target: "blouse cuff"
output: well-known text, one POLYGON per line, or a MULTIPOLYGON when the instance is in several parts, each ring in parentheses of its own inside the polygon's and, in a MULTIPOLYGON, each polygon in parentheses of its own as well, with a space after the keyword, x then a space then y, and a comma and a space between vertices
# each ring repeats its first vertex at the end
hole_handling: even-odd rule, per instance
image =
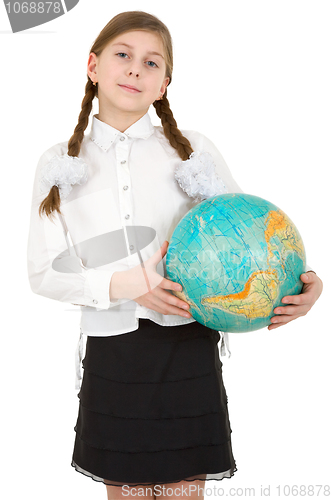
POLYGON ((84 295, 87 297, 90 304, 86 304, 98 309, 102 309, 104 310, 109 308, 111 304, 116 301, 110 301, 109 293, 110 283, 112 276, 115 271, 114 269, 110 270, 104 269, 90 269, 86 271, 86 279, 84 291, 84 295))

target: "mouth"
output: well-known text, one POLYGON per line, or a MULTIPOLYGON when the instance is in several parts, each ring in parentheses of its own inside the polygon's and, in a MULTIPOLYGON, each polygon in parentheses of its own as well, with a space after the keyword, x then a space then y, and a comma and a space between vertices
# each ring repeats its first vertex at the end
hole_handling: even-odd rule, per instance
POLYGON ((141 91, 135 87, 130 85, 120 85, 120 84, 118 85, 126 91, 132 93, 140 93, 141 91))

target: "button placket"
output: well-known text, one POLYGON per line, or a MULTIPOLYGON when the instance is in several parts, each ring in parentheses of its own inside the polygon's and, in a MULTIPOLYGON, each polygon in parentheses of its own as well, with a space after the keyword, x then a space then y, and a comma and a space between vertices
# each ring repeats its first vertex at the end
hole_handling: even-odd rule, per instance
POLYGON ((120 212, 124 225, 132 225, 132 213, 133 215, 132 199, 130 191, 131 182, 129 169, 128 166, 129 149, 130 149, 129 139, 125 136, 120 136, 115 148, 116 150, 117 171, 118 177, 118 187, 120 206, 120 212))

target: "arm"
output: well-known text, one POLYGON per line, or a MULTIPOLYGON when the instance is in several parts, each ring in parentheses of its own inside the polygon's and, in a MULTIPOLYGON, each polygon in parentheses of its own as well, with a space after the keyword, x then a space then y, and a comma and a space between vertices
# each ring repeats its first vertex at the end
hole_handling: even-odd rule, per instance
POLYGON ((30 226, 27 249, 28 253, 27 259, 28 275, 31 288, 34 293, 59 301, 94 307, 98 309, 107 309, 118 304, 118 301, 110 302, 109 291, 111 278, 114 272, 126 268, 122 263, 116 263, 98 268, 94 267, 87 268, 74 250, 68 239, 70 236, 64 220, 56 211, 52 220, 44 215, 40 217, 38 211, 40 203, 45 197, 47 193, 40 193, 39 184, 39 176, 40 170, 50 159, 55 154, 53 148, 42 155, 37 166, 33 190, 30 221, 30 226))
POLYGON ((160 313, 167 315, 179 315, 186 318, 190 318, 189 307, 187 303, 166 290, 182 291, 182 285, 162 277, 157 271, 157 266, 166 254, 168 243, 166 240, 158 251, 143 263, 127 271, 119 272, 115 272, 111 282, 111 296, 117 299, 125 298, 130 298, 139 304, 160 313))

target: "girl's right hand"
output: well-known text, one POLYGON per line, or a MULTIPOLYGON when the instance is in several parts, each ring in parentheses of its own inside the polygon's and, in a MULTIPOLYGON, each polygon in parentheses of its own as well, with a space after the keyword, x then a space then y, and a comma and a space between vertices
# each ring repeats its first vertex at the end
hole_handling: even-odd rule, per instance
POLYGON ((182 291, 181 285, 164 278, 155 271, 158 263, 166 254, 169 241, 165 241, 159 250, 149 259, 144 264, 144 268, 140 265, 126 271, 114 272, 110 284, 110 299, 119 299, 124 298, 131 299, 141 305, 160 313, 167 315, 179 315, 186 318, 192 317, 188 311, 190 306, 184 301, 166 290, 182 291))

